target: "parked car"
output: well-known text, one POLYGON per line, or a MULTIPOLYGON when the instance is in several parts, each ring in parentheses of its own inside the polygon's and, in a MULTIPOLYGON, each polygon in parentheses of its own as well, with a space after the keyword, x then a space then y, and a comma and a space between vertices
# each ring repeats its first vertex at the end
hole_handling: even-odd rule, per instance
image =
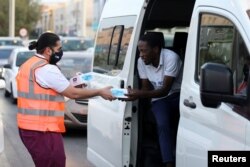
MULTIPOLYGON (((66 77, 68 79, 76 75, 77 72, 86 73, 91 71, 92 69, 92 65, 93 53, 91 52, 64 52, 64 54, 62 58, 58 64, 62 72, 66 77)), ((66 110, 65 115, 65 122, 79 126, 85 126, 87 125, 88 101, 87 99, 78 100, 70 99, 65 97, 66 107, 65 105, 66 110)))
POLYGON ((7 64, 8 60, 8 59, 10 56, 13 50, 14 49, 19 47, 21 46, 0 46, 0 79, 3 79, 3 74, 5 70, 3 67, 3 65, 7 64))
POLYGON ((17 92, 16 83, 16 79, 15 79, 19 68, 23 63, 33 55, 35 54, 35 51, 31 51, 24 47, 20 47, 22 48, 15 48, 12 52, 8 60, 8 64, 5 64, 4 66, 5 70, 4 77, 3 75, 5 82, 5 95, 6 97, 10 96, 13 103, 15 103, 17 98, 17 92))
POLYGON ((84 51, 88 49, 89 48, 93 47, 94 41, 94 40, 90 38, 78 37, 61 37, 61 39, 63 51, 84 51))
POLYGON ((23 46, 23 43, 20 37, 0 37, 0 46, 12 45, 11 46, 13 45, 18 46, 23 46))

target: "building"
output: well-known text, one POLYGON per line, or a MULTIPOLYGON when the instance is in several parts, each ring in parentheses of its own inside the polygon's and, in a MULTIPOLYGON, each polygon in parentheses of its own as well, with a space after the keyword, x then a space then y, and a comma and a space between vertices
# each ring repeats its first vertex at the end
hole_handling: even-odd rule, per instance
POLYGON ((94 0, 67 0, 67 1, 59 3, 52 4, 46 5, 46 4, 42 6, 42 13, 41 18, 37 24, 37 31, 39 35, 43 32, 47 31, 51 31, 61 35, 74 36, 83 36, 94 37, 95 35, 95 29, 93 29, 94 11, 94 0))
POLYGON ((59 8, 65 4, 61 3, 55 3, 57 4, 43 5, 41 7, 41 15, 40 19, 37 24, 36 29, 37 33, 40 34, 43 32, 49 31, 53 31, 54 33, 55 21, 55 11, 58 7, 59 8))
POLYGON ((94 5, 93 18, 92 27, 93 31, 97 31, 98 26, 102 11, 103 8, 106 1, 107 0, 94 0, 94 5))

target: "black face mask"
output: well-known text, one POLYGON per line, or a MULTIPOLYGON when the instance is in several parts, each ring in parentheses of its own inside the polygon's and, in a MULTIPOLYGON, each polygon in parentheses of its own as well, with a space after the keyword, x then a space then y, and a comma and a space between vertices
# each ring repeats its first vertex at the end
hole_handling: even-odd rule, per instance
POLYGON ((63 51, 61 50, 58 52, 54 52, 51 48, 52 52, 52 55, 51 55, 49 63, 52 64, 57 64, 55 63, 59 62, 63 55, 63 51))

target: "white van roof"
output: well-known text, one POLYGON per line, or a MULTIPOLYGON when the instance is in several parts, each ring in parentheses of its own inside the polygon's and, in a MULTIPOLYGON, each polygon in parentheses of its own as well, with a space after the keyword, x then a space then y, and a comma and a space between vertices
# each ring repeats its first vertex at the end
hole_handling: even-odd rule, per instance
POLYGON ((145 0, 108 0, 105 5, 103 11, 101 19, 104 17, 106 18, 116 16, 122 16, 133 15, 137 15, 138 13, 138 11, 140 11, 145 0))
POLYGON ((250 8, 250 1, 248 0, 205 0, 207 1, 201 0, 196 0, 196 5, 199 6, 211 6, 212 3, 214 5, 212 6, 216 6, 220 7, 223 6, 223 8, 229 8, 234 7, 231 9, 235 10, 239 10, 239 11, 243 9, 243 11, 249 10, 250 8))

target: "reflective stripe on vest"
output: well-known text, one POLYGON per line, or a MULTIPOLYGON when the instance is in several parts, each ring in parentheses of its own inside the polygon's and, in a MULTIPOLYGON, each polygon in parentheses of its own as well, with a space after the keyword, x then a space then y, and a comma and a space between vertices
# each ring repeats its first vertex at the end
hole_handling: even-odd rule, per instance
MULTIPOLYGON (((32 93, 34 92, 34 82, 32 82, 31 78, 33 77, 32 74, 32 72, 30 72, 29 81, 29 93, 18 91, 18 97, 28 98, 29 99, 46 100, 53 101, 64 102, 64 98, 61 96, 56 96, 44 94, 36 94, 32 93)), ((40 61, 33 65, 35 66, 31 68, 33 69, 31 70, 35 70, 32 68, 34 68, 43 64, 44 64, 44 60, 42 60, 40 61)))
POLYGON ((56 96, 45 94, 34 94, 23 92, 18 91, 18 97, 30 99, 39 100, 46 100, 60 102, 64 102, 64 98, 60 96, 56 96))
POLYGON ((31 130, 44 131, 65 132, 64 121, 64 109, 65 109, 64 105, 65 101, 64 102, 64 97, 59 94, 51 89, 42 88, 35 80, 35 70, 49 63, 45 60, 37 57, 32 57, 31 59, 24 63, 19 72, 17 77, 18 91, 18 114, 17 119, 19 128, 31 130), (22 83, 26 83, 26 85, 22 85, 22 83))
POLYGON ((60 117, 64 116, 64 112, 60 111, 43 110, 38 110, 24 109, 22 108, 18 110, 19 113, 24 114, 30 115, 43 116, 62 116, 60 117))

